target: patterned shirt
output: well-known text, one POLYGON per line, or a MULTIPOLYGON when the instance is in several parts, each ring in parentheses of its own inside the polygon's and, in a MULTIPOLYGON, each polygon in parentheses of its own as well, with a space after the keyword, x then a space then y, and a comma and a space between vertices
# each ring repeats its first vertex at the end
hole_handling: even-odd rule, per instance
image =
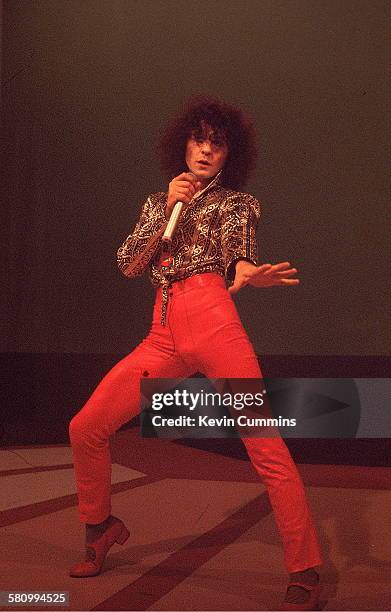
POLYGON ((257 264, 257 252, 256 231, 260 214, 260 205, 256 198, 250 194, 234 191, 221 185, 220 180, 221 170, 205 188, 194 195, 189 205, 183 211, 169 248, 161 239, 167 225, 165 214, 167 199, 167 192, 160 192, 150 195, 143 205, 141 215, 133 231, 125 240, 117 252, 118 266, 125 276, 134 277, 142 274, 149 264, 150 279, 153 285, 162 287, 162 311, 161 324, 165 325, 168 296, 168 287, 174 282, 203 272, 216 272, 231 282, 235 276, 235 263, 241 258, 257 264))

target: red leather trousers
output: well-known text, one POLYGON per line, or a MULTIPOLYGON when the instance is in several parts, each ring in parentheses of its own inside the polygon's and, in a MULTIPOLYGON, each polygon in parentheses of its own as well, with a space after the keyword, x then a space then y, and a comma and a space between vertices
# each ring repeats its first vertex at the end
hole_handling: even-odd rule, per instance
MULTIPOLYGON (((114 366, 99 384, 85 405, 70 422, 69 430, 73 455, 81 521, 93 524, 101 522, 110 514, 111 466, 109 438, 118 428, 140 412, 140 378, 144 375, 154 378, 185 378, 198 371, 210 378, 257 378, 262 376, 256 356, 222 277, 214 272, 196 275, 174 283, 169 290, 166 327, 160 324, 162 289, 157 290, 151 329, 147 337, 127 356, 114 366)), ((252 463, 268 493, 284 548, 284 560, 288 572, 298 571, 321 564, 321 557, 312 517, 307 503, 302 481, 284 441, 279 437, 265 438, 242 438, 252 463)))

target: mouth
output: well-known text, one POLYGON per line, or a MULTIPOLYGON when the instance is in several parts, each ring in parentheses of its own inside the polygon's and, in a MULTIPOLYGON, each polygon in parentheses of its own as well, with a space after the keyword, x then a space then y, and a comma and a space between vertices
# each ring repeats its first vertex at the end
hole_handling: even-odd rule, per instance
POLYGON ((211 165, 208 161, 204 160, 197 160, 197 162, 200 166, 205 168, 209 166, 211 166, 211 165))

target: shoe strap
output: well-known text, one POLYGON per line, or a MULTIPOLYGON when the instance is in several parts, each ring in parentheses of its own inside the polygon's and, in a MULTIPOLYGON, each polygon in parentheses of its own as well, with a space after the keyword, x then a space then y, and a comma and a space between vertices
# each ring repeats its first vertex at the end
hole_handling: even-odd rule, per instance
POLYGON ((97 552, 94 546, 90 544, 86 547, 85 553, 86 551, 86 560, 89 561, 96 561, 97 553, 97 552))
POLYGON ((300 582, 289 582, 288 587, 288 588, 292 586, 297 586, 303 588, 308 591, 311 592, 316 589, 317 589, 319 585, 318 584, 312 585, 300 582))

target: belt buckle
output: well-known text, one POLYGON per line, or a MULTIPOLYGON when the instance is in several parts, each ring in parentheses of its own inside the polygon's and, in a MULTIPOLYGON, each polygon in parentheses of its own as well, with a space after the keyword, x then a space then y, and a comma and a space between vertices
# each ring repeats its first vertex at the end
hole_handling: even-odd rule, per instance
POLYGON ((174 258, 171 253, 167 252, 163 252, 161 256, 159 263, 160 264, 161 272, 168 275, 173 272, 173 266, 174 258))

